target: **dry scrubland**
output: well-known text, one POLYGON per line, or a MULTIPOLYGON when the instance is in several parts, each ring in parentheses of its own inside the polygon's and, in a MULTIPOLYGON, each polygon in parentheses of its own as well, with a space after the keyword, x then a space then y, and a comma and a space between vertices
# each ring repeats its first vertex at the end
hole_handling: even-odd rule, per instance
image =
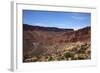
MULTIPOLYGON (((75 43, 64 44, 52 45, 40 45, 40 43, 37 47, 37 50, 39 48, 43 48, 44 50, 44 48, 48 50, 44 53, 39 55, 32 55, 32 50, 31 53, 29 55, 25 55, 24 58, 24 62, 29 62, 44 61, 53 61, 68 60, 79 60, 90 59, 91 58, 90 43, 88 43, 90 42, 86 43, 82 42, 84 43, 79 42, 75 43)), ((41 52, 44 51, 43 49, 41 52)))
POLYGON ((71 31, 65 30, 63 31, 59 29, 51 29, 51 27, 48 31, 47 28, 38 27, 40 28, 29 26, 25 26, 24 28, 23 41, 24 39, 23 44, 23 62, 37 62, 46 61, 44 62, 51 61, 62 61, 67 60, 65 61, 74 60, 82 60, 91 59, 91 51, 90 34, 90 28, 87 28, 76 31, 72 30, 71 31), (55 31, 56 30, 58 31, 55 31))

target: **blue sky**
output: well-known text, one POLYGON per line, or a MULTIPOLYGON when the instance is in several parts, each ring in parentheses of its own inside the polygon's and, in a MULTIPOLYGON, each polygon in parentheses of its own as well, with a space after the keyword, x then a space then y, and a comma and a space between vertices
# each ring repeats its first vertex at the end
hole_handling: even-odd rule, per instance
POLYGON ((88 26, 92 25, 91 24, 91 14, 89 13, 84 13, 80 12, 82 13, 76 12, 63 12, 49 11, 44 11, 30 10, 23 10, 23 24, 26 24, 38 26, 51 27, 65 28, 69 28, 78 29, 88 26))

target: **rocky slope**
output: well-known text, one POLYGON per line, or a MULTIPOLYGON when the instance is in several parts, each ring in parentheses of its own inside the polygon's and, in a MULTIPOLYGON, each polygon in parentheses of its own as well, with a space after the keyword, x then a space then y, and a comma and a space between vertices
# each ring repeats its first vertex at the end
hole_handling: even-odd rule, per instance
MULTIPOLYGON (((79 48, 81 48, 82 45, 85 45, 86 48, 88 46, 89 47, 84 50, 84 52, 87 52, 87 50, 90 52, 90 41, 91 41, 91 27, 84 27, 84 28, 78 30, 74 30, 74 29, 61 29, 61 28, 55 28, 55 27, 41 27, 41 26, 31 26, 31 25, 23 24, 23 60, 24 62, 29 62, 32 61, 32 62, 35 61, 35 59, 36 59, 36 61, 47 61, 49 55, 49 58, 53 55, 58 56, 59 59, 58 53, 59 55, 64 55, 65 52, 68 52, 70 50, 72 52, 73 49, 74 47, 74 50, 75 50, 74 53, 75 53, 76 50, 79 50, 79 48), (76 47, 76 50, 75 50, 75 47, 76 47), (78 46, 77 48, 76 46, 78 46), (36 58, 34 59, 34 57, 36 58), (39 58, 37 59, 37 57, 39 58), (47 59, 46 59, 47 56, 47 59)), ((90 53, 89 56, 85 58, 88 58, 88 57, 90 58, 90 53)), ((66 58, 64 60, 66 60, 66 58)), ((67 58, 67 60, 69 59, 67 58)), ((57 58, 57 57, 56 57, 57 58)), ((63 57, 64 58, 64 57, 63 57)), ((57 60, 57 59, 56 59, 57 60)))

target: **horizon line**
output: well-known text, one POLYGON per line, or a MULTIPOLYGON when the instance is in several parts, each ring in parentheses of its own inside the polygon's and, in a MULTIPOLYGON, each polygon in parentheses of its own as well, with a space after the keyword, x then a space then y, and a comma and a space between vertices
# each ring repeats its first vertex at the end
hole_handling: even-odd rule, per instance
POLYGON ((36 25, 26 24, 22 24, 25 25, 34 26, 47 28, 51 28, 62 29, 68 29, 77 30, 88 27, 92 27, 88 25, 89 26, 85 26, 77 29, 71 28, 66 28, 60 27, 62 28, 58 27, 53 26, 55 27, 48 26, 44 26, 36 25))

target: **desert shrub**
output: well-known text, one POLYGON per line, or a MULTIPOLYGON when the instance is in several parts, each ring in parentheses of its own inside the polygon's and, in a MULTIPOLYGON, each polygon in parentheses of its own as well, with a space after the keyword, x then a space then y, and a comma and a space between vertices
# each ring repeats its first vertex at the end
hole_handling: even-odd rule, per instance
POLYGON ((68 58, 73 57, 74 54, 71 52, 65 52, 64 55, 65 58, 68 58))
POLYGON ((55 59, 51 56, 49 56, 48 61, 51 61, 55 59))
POLYGON ((74 54, 74 57, 73 55, 72 60, 78 60, 78 54, 74 54))
POLYGON ((64 60, 65 59, 64 56, 58 56, 54 58, 59 61, 61 60, 64 60))
POLYGON ((62 56, 61 55, 60 60, 65 60, 65 58, 66 57, 62 56))
POLYGON ((87 55, 85 54, 79 54, 78 57, 79 60, 86 59, 87 57, 87 55))
POLYGON ((81 48, 78 46, 76 46, 72 48, 71 51, 76 52, 81 48))
POLYGON ((88 45, 87 44, 83 44, 82 46, 81 44, 80 51, 79 49, 77 53, 85 53, 85 51, 88 47, 88 45))
POLYGON ((48 59, 49 56, 45 56, 45 59, 48 59))
POLYGON ((86 49, 86 45, 81 45, 81 50, 85 50, 86 49))

